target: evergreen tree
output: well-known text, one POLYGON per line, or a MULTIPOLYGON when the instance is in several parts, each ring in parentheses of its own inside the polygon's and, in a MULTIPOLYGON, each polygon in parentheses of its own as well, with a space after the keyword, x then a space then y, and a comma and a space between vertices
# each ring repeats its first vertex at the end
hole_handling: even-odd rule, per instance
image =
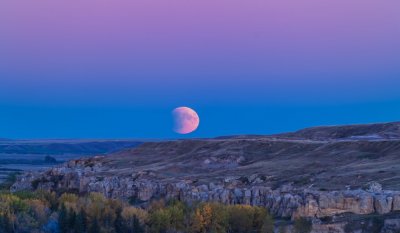
POLYGON ((133 227, 132 231, 133 229, 132 233, 143 233, 145 232, 144 229, 139 220, 137 217, 134 217, 132 221, 132 229, 133 227))
POLYGON ((68 226, 70 229, 74 227, 75 226, 76 218, 76 214, 74 210, 70 209, 68 212, 68 226))
POLYGON ((116 217, 114 225, 115 227, 116 233, 124 233, 128 232, 125 225, 124 220, 121 214, 122 210, 120 208, 116 210, 116 217))
POLYGON ((59 219, 58 217, 60 232, 63 233, 67 233, 69 229, 69 225, 68 212, 64 204, 63 203, 59 212, 59 219))
POLYGON ((9 233, 14 233, 15 231, 12 223, 10 218, 8 214, 3 214, 5 215, 0 215, 0 232, 9 233))
POLYGON ((95 217, 92 222, 88 231, 88 233, 99 233, 100 231, 100 226, 97 218, 95 217))
POLYGON ((74 232, 79 233, 84 233, 86 230, 86 215, 84 211, 82 209, 76 216, 74 224, 74 232))

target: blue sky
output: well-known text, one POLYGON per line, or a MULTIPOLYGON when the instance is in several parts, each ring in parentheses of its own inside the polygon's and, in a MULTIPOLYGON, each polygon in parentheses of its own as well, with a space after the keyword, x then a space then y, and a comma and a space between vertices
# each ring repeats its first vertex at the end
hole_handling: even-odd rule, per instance
POLYGON ((400 29, 399 0, 380 1, 364 0, 326 2, 318 0, 292 1, 288 0, 272 1, 255 0, 251 2, 224 0, 185 1, 181 0, 163 1, 132 1, 128 0, 108 1, 91 0, 78 2, 45 0, 37 2, 4 1, 0 3, 0 131, 0 137, 17 138, 149 138, 208 137, 236 134, 265 134, 295 130, 308 126, 400 121, 400 45, 400 29), (201 120, 199 129, 192 134, 184 136, 176 135, 172 130, 171 110, 180 106, 187 106, 197 110, 201 120))

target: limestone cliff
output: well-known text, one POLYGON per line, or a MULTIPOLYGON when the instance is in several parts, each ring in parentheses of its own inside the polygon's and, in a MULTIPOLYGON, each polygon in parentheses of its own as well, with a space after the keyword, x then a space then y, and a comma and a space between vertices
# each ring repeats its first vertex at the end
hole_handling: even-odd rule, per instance
POLYGON ((157 198, 175 198, 187 201, 216 201, 229 204, 238 203, 265 206, 276 216, 290 218, 300 216, 321 218, 346 213, 363 214, 385 214, 400 210, 400 152, 399 123, 384 124, 338 127, 313 128, 287 134, 268 136, 241 136, 212 139, 184 140, 145 143, 137 148, 122 151, 109 155, 75 160, 41 173, 27 173, 19 177, 17 182, 12 186, 12 191, 31 189, 45 189, 59 192, 68 191, 83 193, 90 192, 99 192, 108 197, 128 199, 137 204, 143 204, 157 198))

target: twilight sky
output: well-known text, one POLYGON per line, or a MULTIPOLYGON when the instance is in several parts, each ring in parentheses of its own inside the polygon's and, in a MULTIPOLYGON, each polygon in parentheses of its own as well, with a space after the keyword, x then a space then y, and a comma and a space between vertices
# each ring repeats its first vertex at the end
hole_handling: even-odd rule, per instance
POLYGON ((400 121, 400 0, 394 0, 217 0, 48 0, 0 0, 0 138, 166 138, 179 137, 172 130, 171 110, 179 106, 188 106, 197 110, 201 120, 200 128, 194 133, 184 137, 207 137, 232 134, 265 134, 293 130, 308 126, 393 121, 400 121))

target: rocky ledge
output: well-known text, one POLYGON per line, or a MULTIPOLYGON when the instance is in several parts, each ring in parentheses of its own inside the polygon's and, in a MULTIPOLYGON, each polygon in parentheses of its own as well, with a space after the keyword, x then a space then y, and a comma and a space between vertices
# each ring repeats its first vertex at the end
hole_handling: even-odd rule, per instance
POLYGON ((66 191, 81 193, 98 192, 108 197, 126 199, 138 204, 145 204, 155 198, 173 198, 188 201, 215 201, 230 204, 247 204, 267 207, 275 216, 286 218, 305 217, 314 217, 319 218, 333 216, 345 213, 350 213, 362 215, 375 213, 385 214, 400 210, 400 191, 383 190, 379 184, 373 182, 365 189, 338 191, 323 191, 310 188, 296 188, 290 185, 283 185, 276 189, 263 185, 264 180, 269 178, 256 175, 251 175, 247 177, 228 177, 218 181, 207 183, 189 179, 185 179, 178 182, 172 182, 160 178, 155 171, 144 171, 134 172, 129 176, 122 177, 117 175, 104 174, 103 156, 88 159, 74 160, 65 164, 42 173, 27 173, 19 177, 16 183, 11 187, 11 191, 32 190, 40 189, 59 192, 66 191))
POLYGON ((315 220, 330 219, 336 219, 348 213, 358 216, 391 215, 398 215, 400 208, 400 122, 395 123, 311 128, 292 133, 267 136, 241 136, 210 139, 182 140, 143 143, 138 147, 121 151, 105 156, 74 160, 41 173, 28 173, 21 175, 11 189, 12 191, 44 189, 61 193, 65 191, 80 193, 99 192, 108 197, 125 199, 137 205, 145 205, 155 198, 173 198, 189 202, 196 201, 213 201, 230 204, 248 204, 267 207, 275 216, 284 218, 309 217, 315 220))

